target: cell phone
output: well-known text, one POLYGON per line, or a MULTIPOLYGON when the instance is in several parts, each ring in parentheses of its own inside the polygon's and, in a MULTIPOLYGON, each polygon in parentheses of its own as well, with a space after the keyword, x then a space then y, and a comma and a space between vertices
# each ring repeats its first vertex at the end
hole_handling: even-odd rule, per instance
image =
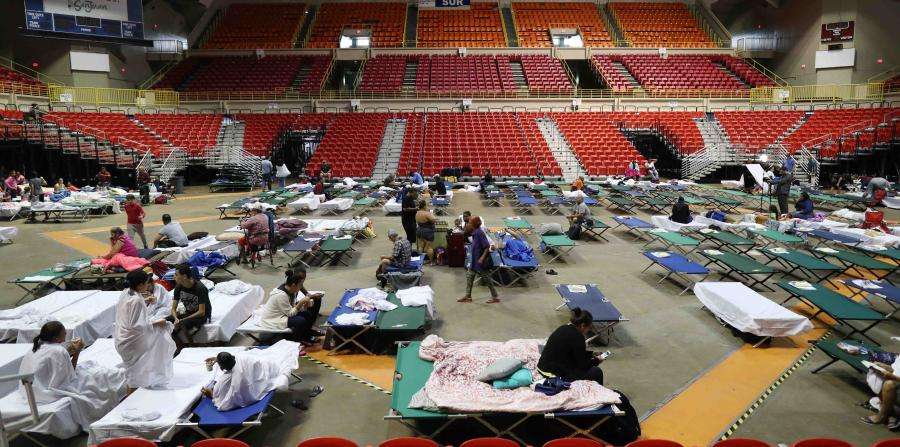
POLYGON ((607 350, 600 354, 599 357, 600 360, 605 360, 611 355, 611 351, 607 350))

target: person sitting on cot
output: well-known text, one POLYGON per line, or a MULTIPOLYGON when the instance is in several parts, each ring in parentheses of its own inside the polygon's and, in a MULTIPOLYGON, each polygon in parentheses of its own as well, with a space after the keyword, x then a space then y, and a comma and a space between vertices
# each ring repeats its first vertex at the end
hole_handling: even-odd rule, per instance
POLYGON ((672 213, 669 219, 671 221, 683 224, 688 224, 692 222, 692 218, 690 208, 683 197, 679 197, 672 209, 672 213))
POLYGON ((804 191, 805 192, 801 192, 799 200, 795 203, 795 211, 790 213, 790 218, 811 219, 814 215, 814 205, 808 193, 804 191))
POLYGON ((549 336, 537 364, 538 371, 543 375, 549 377, 555 376, 569 382, 579 380, 592 380, 603 385, 603 372, 599 366, 603 359, 597 354, 587 350, 585 336, 592 329, 593 317, 590 312, 576 307, 571 314, 570 323, 559 327, 549 336))

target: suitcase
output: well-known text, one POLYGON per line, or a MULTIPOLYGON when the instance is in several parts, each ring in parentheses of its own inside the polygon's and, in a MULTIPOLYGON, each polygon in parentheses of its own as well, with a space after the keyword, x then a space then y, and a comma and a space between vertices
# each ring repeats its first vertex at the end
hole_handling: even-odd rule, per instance
POLYGON ((465 237, 463 233, 459 232, 448 234, 447 250, 446 251, 447 264, 451 267, 464 267, 465 265, 466 252, 465 245, 465 237))

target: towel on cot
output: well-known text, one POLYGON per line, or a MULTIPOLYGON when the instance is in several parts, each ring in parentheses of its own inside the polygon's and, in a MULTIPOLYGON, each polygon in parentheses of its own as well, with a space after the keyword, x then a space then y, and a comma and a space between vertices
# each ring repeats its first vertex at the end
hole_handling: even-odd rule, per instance
POLYGON ((540 356, 539 349, 541 340, 516 339, 505 342, 474 341, 470 342, 447 342, 435 335, 429 335, 421 344, 419 354, 422 359, 434 362, 433 371, 424 388, 426 396, 444 411, 475 412, 507 412, 514 413, 533 412, 593 410, 606 405, 620 403, 619 394, 593 381, 577 381, 572 383, 571 389, 552 396, 537 393, 527 387, 508 390, 494 389, 491 384, 478 381, 476 377, 496 360, 503 358, 513 358, 525 362, 523 367, 532 371, 533 381, 543 380, 535 370, 540 356))

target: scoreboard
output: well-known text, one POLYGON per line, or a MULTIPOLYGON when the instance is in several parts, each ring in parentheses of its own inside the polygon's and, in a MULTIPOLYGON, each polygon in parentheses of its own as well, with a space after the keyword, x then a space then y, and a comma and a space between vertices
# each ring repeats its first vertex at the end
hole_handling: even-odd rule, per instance
POLYGON ((30 31, 72 34, 105 38, 115 38, 131 40, 144 40, 142 0, 24 0, 25 8, 25 29, 30 31))

